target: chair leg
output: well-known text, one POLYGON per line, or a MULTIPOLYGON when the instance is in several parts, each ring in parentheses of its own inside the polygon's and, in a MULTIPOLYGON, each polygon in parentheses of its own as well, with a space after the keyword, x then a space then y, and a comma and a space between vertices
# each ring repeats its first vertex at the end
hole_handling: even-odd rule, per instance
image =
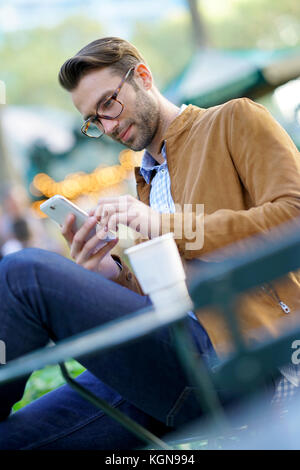
POLYGON ((172 448, 159 438, 142 426, 117 409, 114 408, 105 401, 91 392, 73 379, 70 375, 64 363, 60 363, 59 365, 63 376, 67 383, 80 395, 109 416, 114 419, 147 444, 157 449, 171 450, 172 448))

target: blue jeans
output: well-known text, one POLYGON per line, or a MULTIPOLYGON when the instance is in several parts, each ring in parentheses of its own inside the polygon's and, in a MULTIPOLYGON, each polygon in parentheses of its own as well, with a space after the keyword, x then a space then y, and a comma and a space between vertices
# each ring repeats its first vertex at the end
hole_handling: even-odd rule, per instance
MULTIPOLYGON (((3 258, 0 263, 0 339, 6 342, 6 353, 8 361, 47 345, 50 339, 55 342, 121 317, 149 305, 149 298, 138 294, 80 266, 57 254, 38 249, 31 248, 3 258)), ((131 343, 107 352, 77 359, 88 370, 76 378, 79 382, 140 423, 156 434, 161 436, 201 415, 198 401, 177 358, 170 328, 163 328, 158 331, 131 343)), ((11 406, 22 397, 27 378, 0 386, 0 449, 126 449, 142 447, 142 443, 132 434, 81 397, 67 385, 47 394, 15 413, 10 414, 11 406)), ((200 323, 189 317, 186 322, 197 349, 205 360, 217 360, 208 336, 200 323)))

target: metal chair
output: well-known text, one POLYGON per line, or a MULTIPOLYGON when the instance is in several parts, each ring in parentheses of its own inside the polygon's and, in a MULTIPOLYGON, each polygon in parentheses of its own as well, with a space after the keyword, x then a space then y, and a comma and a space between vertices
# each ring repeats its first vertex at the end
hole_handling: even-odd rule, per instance
POLYGON ((248 290, 278 278, 300 267, 300 237, 296 226, 284 238, 271 243, 267 236, 254 255, 245 254, 233 257, 223 262, 211 264, 203 268, 203 264, 196 261, 192 264, 193 273, 192 280, 189 284, 189 290, 195 309, 217 306, 222 313, 231 330, 236 352, 226 361, 212 371, 207 370, 199 356, 192 354, 193 346, 185 327, 186 305, 174 305, 167 307, 158 315, 154 314, 151 308, 144 309, 120 319, 63 341, 50 348, 45 348, 26 355, 11 362, 0 369, 0 385, 25 376, 35 370, 51 364, 59 364, 66 382, 83 397, 91 402, 136 435, 152 448, 170 449, 177 445, 171 440, 171 444, 159 438, 78 384, 69 374, 65 364, 68 359, 82 355, 100 353, 148 334, 168 324, 173 329, 178 356, 191 382, 199 390, 199 405, 209 423, 209 429, 205 430, 204 435, 213 436, 233 434, 228 424, 225 412, 218 395, 217 390, 223 387, 239 392, 246 398, 255 396, 263 381, 270 376, 278 373, 278 367, 290 362, 291 344, 296 337, 300 338, 300 326, 275 340, 270 340, 250 349, 246 344, 239 330, 235 302, 236 296, 248 290), (246 367, 252 372, 241 377, 239 371, 246 367))

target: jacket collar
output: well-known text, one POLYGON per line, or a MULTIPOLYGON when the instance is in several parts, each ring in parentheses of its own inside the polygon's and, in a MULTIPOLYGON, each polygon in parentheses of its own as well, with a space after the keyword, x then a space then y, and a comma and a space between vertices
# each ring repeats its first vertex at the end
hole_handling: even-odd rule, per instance
MULTIPOLYGON (((199 114, 200 108, 196 107, 193 105, 188 105, 172 122, 163 136, 161 141, 160 152, 166 140, 177 136, 185 130, 195 118, 195 114, 199 114)), ((137 192, 139 199, 148 204, 149 204, 149 198, 151 186, 151 180, 154 174, 152 174, 148 184, 140 173, 140 167, 135 167, 134 169, 136 182, 137 186, 137 192)))
POLYGON ((160 149, 161 149, 164 143, 164 141, 182 132, 189 124, 194 115, 195 110, 199 110, 199 108, 195 107, 196 106, 190 104, 173 120, 167 129, 165 134, 163 135, 162 140, 160 145, 160 149))

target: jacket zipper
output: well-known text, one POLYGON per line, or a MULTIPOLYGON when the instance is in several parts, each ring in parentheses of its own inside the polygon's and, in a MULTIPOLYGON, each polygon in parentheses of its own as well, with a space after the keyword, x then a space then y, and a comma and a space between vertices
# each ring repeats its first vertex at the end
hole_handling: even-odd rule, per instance
POLYGON ((264 285, 262 288, 262 289, 276 301, 279 305, 285 314, 287 314, 291 312, 291 310, 279 297, 276 291, 270 283, 264 285))

